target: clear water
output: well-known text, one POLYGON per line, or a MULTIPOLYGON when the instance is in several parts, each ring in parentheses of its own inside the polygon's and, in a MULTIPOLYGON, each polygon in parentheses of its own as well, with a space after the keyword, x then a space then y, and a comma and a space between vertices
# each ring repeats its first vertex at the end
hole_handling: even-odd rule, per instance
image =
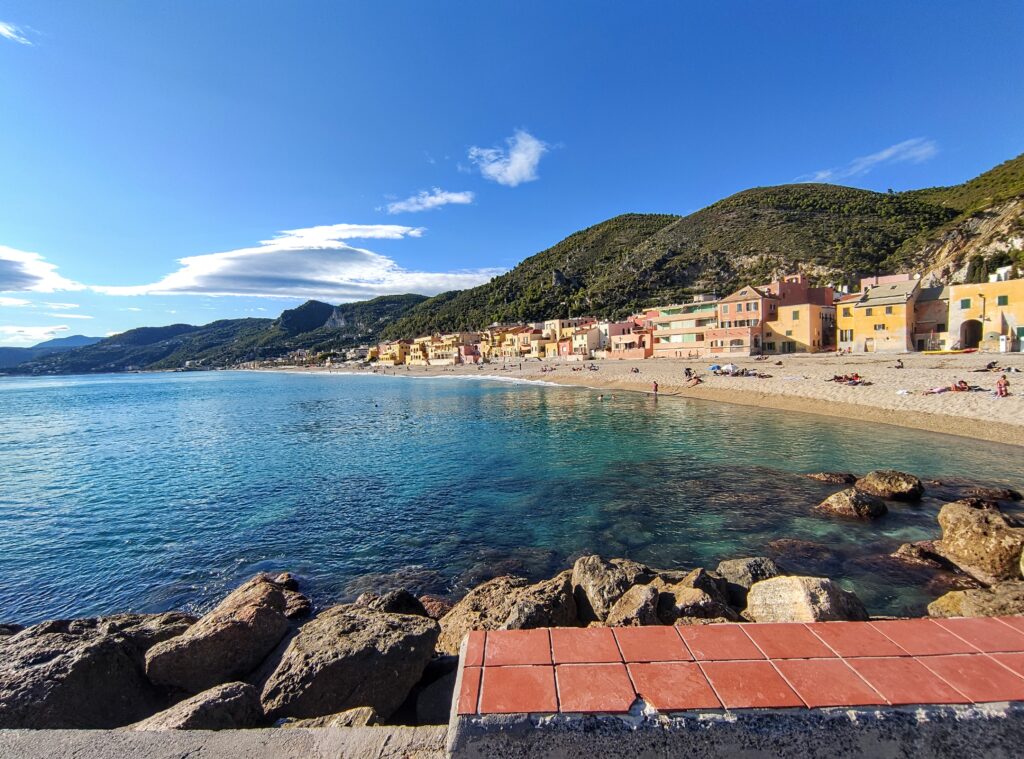
POLYGON ((661 567, 714 566, 720 559, 762 554, 779 538, 804 540, 780 556, 791 570, 828 575, 855 589, 874 613, 917 612, 943 589, 883 558, 901 542, 937 536, 937 501, 894 507, 887 518, 867 525, 814 516, 810 508, 835 489, 798 476, 804 472, 894 467, 926 477, 965 475, 976 481, 1022 487, 1019 449, 882 426, 714 403, 620 394, 602 401, 590 390, 485 381, 226 372, 0 380, 0 621, 28 623, 50 618, 115 612, 207 607, 228 589, 257 571, 296 571, 320 606, 350 598, 367 588, 401 584, 422 592, 454 592, 507 570, 538 578, 551 575, 583 552, 630 557, 661 567))

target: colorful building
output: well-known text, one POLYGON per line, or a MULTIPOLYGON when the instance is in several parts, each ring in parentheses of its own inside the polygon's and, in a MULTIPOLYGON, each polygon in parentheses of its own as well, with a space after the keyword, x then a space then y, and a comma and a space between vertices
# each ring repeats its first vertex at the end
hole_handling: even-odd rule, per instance
POLYGON ((644 359, 653 357, 654 333, 653 327, 641 326, 636 326, 628 333, 611 337, 610 348, 607 353, 607 358, 620 360, 631 359, 644 359))
POLYGON ((652 320, 654 328, 654 338, 653 353, 654 357, 681 358, 695 358, 703 355, 707 352, 706 332, 717 326, 717 311, 718 301, 712 296, 697 296, 692 302, 655 309, 656 313, 652 320))
POLYGON ((404 365, 407 359, 411 342, 407 340, 400 340, 396 341, 381 343, 378 347, 378 363, 385 366, 395 366, 404 365))
POLYGON ((861 292, 840 298, 837 316, 837 348, 856 352, 906 352, 914 349, 915 321, 915 306, 919 293, 919 281, 908 275, 887 276, 861 279, 861 292))
POLYGON ((950 287, 949 310, 949 335, 956 348, 978 348, 994 351, 1021 351, 1024 340, 1024 279, 1008 279, 986 283, 955 285, 950 287))

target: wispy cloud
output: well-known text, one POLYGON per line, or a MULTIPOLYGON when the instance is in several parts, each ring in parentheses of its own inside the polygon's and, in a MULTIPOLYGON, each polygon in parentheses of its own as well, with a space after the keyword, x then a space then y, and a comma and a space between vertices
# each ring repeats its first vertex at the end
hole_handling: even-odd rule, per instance
POLYGON ((474 193, 470 191, 452 192, 436 187, 429 191, 422 191, 406 199, 389 203, 386 208, 389 214, 394 214, 412 212, 418 212, 437 209, 449 204, 471 204, 474 199, 474 193))
POLYGON ((49 263, 38 253, 23 251, 0 245, 0 292, 23 292, 27 291, 48 293, 63 291, 83 290, 86 286, 58 275, 56 265, 49 263))
POLYGON ((796 178, 800 182, 822 182, 835 181, 863 176, 881 164, 906 162, 913 163, 921 163, 930 159, 938 153, 938 145, 934 140, 926 138, 913 138, 893 145, 869 155, 856 158, 845 165, 816 171, 796 178))
POLYGON ((44 315, 61 319, 93 319, 94 317, 90 315, 66 313, 52 313, 46 312, 44 315))
POLYGON ((9 22, 0 21, 0 36, 16 43, 29 46, 33 44, 27 37, 21 28, 9 22))
POLYGON ((70 310, 79 308, 79 304, 72 303, 52 302, 43 302, 42 306, 56 310, 70 310))
POLYGON ((0 307, 8 307, 12 308, 19 307, 28 307, 32 305, 31 301, 24 299, 0 296, 0 307))
POLYGON ((188 257, 179 260, 180 268, 154 283, 129 286, 92 286, 92 290, 111 295, 135 296, 148 294, 312 298, 341 302, 364 299, 380 295, 412 292, 430 295, 449 290, 462 289, 480 284, 503 271, 498 269, 440 272, 415 271, 401 267, 393 259, 369 250, 352 246, 347 239, 400 239, 421 237, 424 228, 395 225, 338 224, 284 231, 254 247, 188 257))
POLYGON ((477 166, 484 177, 503 185, 513 187, 525 182, 538 179, 537 169, 541 158, 548 150, 549 146, 524 130, 517 130, 513 136, 507 139, 507 150, 495 147, 485 148, 474 146, 468 150, 468 159, 477 166))
POLYGON ((0 344, 19 346, 29 346, 55 337, 61 333, 69 331, 69 327, 65 325, 45 326, 30 326, 0 325, 0 344))

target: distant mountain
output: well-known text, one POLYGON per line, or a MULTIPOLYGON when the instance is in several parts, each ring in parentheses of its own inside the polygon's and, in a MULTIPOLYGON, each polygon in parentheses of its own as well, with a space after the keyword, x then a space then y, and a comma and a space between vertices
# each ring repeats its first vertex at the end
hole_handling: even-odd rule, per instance
POLYGON ((335 306, 315 301, 286 311, 277 319, 250 318, 218 321, 202 326, 181 324, 133 329, 89 345, 22 361, 13 369, 19 373, 69 374, 181 368, 189 361, 210 367, 222 367, 244 361, 277 357, 299 348, 327 351, 377 341, 381 329, 427 298, 420 295, 381 296, 372 300, 335 306))
POLYGON ((99 337, 89 337, 81 335, 75 335, 62 338, 57 338, 42 342, 30 347, 0 347, 0 369, 6 369, 28 361, 34 360, 46 355, 96 343, 104 339, 99 337))
POLYGON ((817 284, 852 285, 865 275, 917 270, 929 279, 958 282, 1012 262, 1024 269, 1024 156, 1019 156, 957 186, 882 193, 826 184, 798 184, 756 188, 740 192, 685 217, 665 214, 624 214, 579 231, 479 287, 434 296, 400 295, 335 306, 314 300, 284 312, 276 319, 224 320, 200 327, 185 325, 137 329, 85 346, 19 361, 18 372, 63 373, 177 368, 192 360, 207 366, 227 366, 242 361, 275 357, 299 348, 323 351, 365 343, 461 329, 478 329, 494 322, 530 321, 567 315, 621 316, 648 305, 677 301, 699 292, 728 293, 745 282, 766 281, 779 274, 801 271, 817 284))

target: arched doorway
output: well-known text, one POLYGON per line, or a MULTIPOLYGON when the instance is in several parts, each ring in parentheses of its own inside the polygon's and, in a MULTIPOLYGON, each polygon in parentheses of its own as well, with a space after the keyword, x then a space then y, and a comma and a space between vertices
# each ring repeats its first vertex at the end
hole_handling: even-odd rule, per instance
POLYGON ((960 349, 977 348, 981 341, 982 333, 982 326, 981 321, 974 319, 963 321, 960 328, 960 349))

